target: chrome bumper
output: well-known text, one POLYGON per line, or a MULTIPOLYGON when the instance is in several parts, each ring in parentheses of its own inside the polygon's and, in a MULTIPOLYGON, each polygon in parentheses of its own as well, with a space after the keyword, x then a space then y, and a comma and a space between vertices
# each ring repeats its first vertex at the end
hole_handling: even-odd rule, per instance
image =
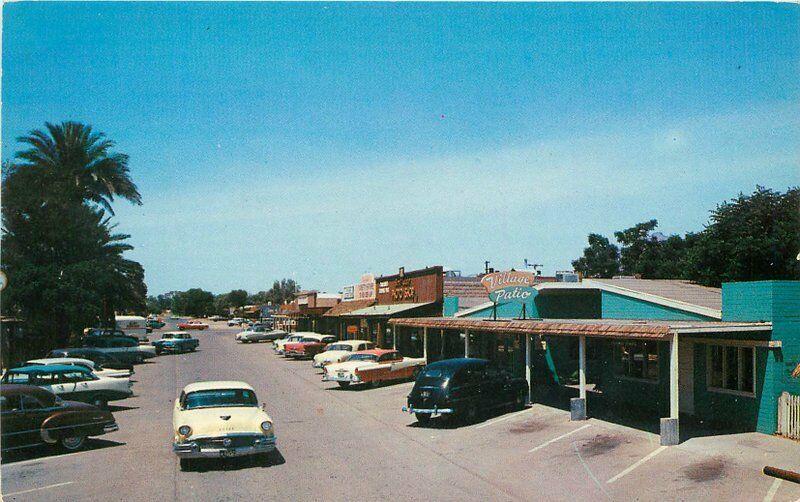
POLYGON ((322 381, 330 381, 343 382, 358 383, 362 380, 356 375, 347 375, 339 376, 335 374, 331 374, 325 373, 322 378, 322 381))
POLYGON ((107 433, 114 432, 119 430, 119 426, 115 421, 114 423, 108 424, 103 427, 103 433, 107 433))
POLYGON ((260 443, 249 446, 245 446, 228 448, 200 448, 195 442, 173 443, 173 452, 180 458, 221 458, 238 457, 258 454, 271 452, 276 449, 276 436, 262 438, 260 443))
POLYGON ((446 414, 450 414, 454 413, 454 410, 450 408, 440 408, 442 409, 436 407, 432 408, 416 408, 408 406, 403 406, 402 409, 405 412, 411 413, 411 414, 415 413, 435 415, 446 414))

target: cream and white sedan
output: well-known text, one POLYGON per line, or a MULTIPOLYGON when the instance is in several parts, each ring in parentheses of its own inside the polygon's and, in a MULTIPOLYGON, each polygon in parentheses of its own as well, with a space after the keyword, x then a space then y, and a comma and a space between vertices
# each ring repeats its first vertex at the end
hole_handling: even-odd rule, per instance
POLYGON ((321 368, 328 365, 342 362, 354 352, 372 349, 375 347, 375 343, 365 340, 343 340, 329 345, 326 351, 319 353, 314 356, 312 366, 315 368, 321 368))
POLYGON ((422 358, 411 358, 402 356, 399 351, 388 349, 373 349, 353 353, 343 362, 324 366, 322 381, 336 381, 340 387, 347 387, 351 384, 365 384, 369 386, 377 385, 381 383, 409 379, 415 379, 426 364, 426 360, 422 358))
POLYGON ((276 449, 276 437, 272 420, 265 410, 259 404, 253 388, 245 382, 231 381, 210 381, 194 383, 186 386, 175 403, 173 414, 173 427, 174 437, 173 450, 180 459, 181 469, 190 468, 192 459, 203 458, 221 458, 270 453, 276 449))

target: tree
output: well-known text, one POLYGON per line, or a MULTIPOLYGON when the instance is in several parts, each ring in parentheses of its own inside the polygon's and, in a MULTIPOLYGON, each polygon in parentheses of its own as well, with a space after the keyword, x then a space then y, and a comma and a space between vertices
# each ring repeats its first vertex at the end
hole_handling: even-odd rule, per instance
POLYGON ((800 188, 790 188, 784 193, 758 186, 751 195, 740 194, 734 199, 724 202, 711 211, 710 221, 705 228, 697 237, 697 241, 689 253, 689 275, 691 279, 707 285, 718 286, 723 282, 739 280, 800 279, 800 262, 796 259, 800 250, 800 188))
POLYGON ((618 247, 610 243, 609 239, 601 235, 592 233, 588 237, 589 247, 584 249, 583 256, 571 262, 575 271, 580 272, 586 277, 609 278, 619 273, 619 251, 618 247))
POLYGON ((214 310, 214 295, 210 292, 197 288, 193 288, 183 292, 178 292, 173 297, 173 311, 178 314, 183 315, 196 316, 196 317, 210 315, 214 310))
POLYGON ((300 289, 299 285, 292 279, 282 279, 279 281, 275 281, 271 289, 266 293, 266 300, 274 305, 279 305, 291 300, 294 299, 295 293, 299 291, 300 289))
POLYGON ((232 306, 236 308, 240 308, 246 304, 248 299, 248 293, 244 290, 239 289, 230 291, 227 295, 228 303, 232 306))
POLYGON ((658 240, 651 238, 650 234, 658 225, 657 220, 653 219, 646 222, 640 223, 624 230, 615 232, 614 235, 616 239, 620 244, 620 262, 621 272, 628 275, 632 275, 639 274, 643 277, 648 276, 652 276, 652 264, 648 259, 654 254, 652 248, 658 246, 658 240))

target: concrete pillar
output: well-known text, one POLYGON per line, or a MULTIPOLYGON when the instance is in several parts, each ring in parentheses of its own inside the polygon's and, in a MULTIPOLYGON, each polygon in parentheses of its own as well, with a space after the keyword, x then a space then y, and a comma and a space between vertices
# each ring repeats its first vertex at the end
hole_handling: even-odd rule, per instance
POLYGON ((572 398, 570 403, 571 407, 571 420, 586 420, 587 416, 586 407, 586 340, 585 335, 581 335, 579 338, 579 396, 578 398, 572 398))
POLYGON ((397 329, 396 325, 393 324, 392 326, 393 344, 393 349, 396 350, 397 350, 397 329))
POLYGON ((428 328, 424 326, 423 331, 423 357, 425 361, 427 365, 428 357, 428 328))
POLYGON ((532 401, 531 391, 532 387, 532 343, 530 333, 525 335, 525 352, 526 370, 525 372, 528 392, 527 393, 527 402, 529 405, 532 401))
POLYGON ((465 347, 465 356, 466 358, 470 357, 470 349, 469 330, 465 330, 465 334, 464 332, 465 337, 464 341, 465 347))
POLYGON ((673 334, 670 344, 669 378, 670 388, 670 417, 660 419, 660 444, 665 446, 676 445, 680 443, 679 424, 679 380, 678 359, 679 355, 678 348, 678 334, 673 334))

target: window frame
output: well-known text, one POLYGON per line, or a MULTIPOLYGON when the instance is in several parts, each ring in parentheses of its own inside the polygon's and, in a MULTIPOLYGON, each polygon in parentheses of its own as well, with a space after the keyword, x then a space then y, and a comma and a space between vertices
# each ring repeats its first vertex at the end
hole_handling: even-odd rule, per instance
POLYGON ((661 372, 660 347, 658 341, 642 340, 625 340, 615 342, 614 347, 614 352, 612 363, 612 372, 616 378, 624 380, 655 385, 661 384, 661 372), (642 363, 642 374, 646 376, 639 377, 627 374, 619 367, 620 361, 618 350, 620 352, 623 345, 641 345, 644 357, 642 363), (658 357, 656 364, 656 379, 647 378, 648 368, 650 362, 647 356, 650 353, 646 350, 648 344, 654 344, 655 348, 655 353, 658 357))
POLYGON ((706 390, 710 392, 733 395, 743 397, 755 398, 757 386, 757 349, 756 345, 715 343, 708 343, 706 347, 706 390), (751 361, 752 367, 752 391, 725 388, 711 385, 712 361, 713 347, 720 347, 722 350, 722 368, 721 381, 724 386, 727 375, 727 359, 725 356, 726 349, 731 348, 736 349, 737 369, 737 388, 742 384, 743 374, 743 349, 751 349, 752 353, 751 361))

